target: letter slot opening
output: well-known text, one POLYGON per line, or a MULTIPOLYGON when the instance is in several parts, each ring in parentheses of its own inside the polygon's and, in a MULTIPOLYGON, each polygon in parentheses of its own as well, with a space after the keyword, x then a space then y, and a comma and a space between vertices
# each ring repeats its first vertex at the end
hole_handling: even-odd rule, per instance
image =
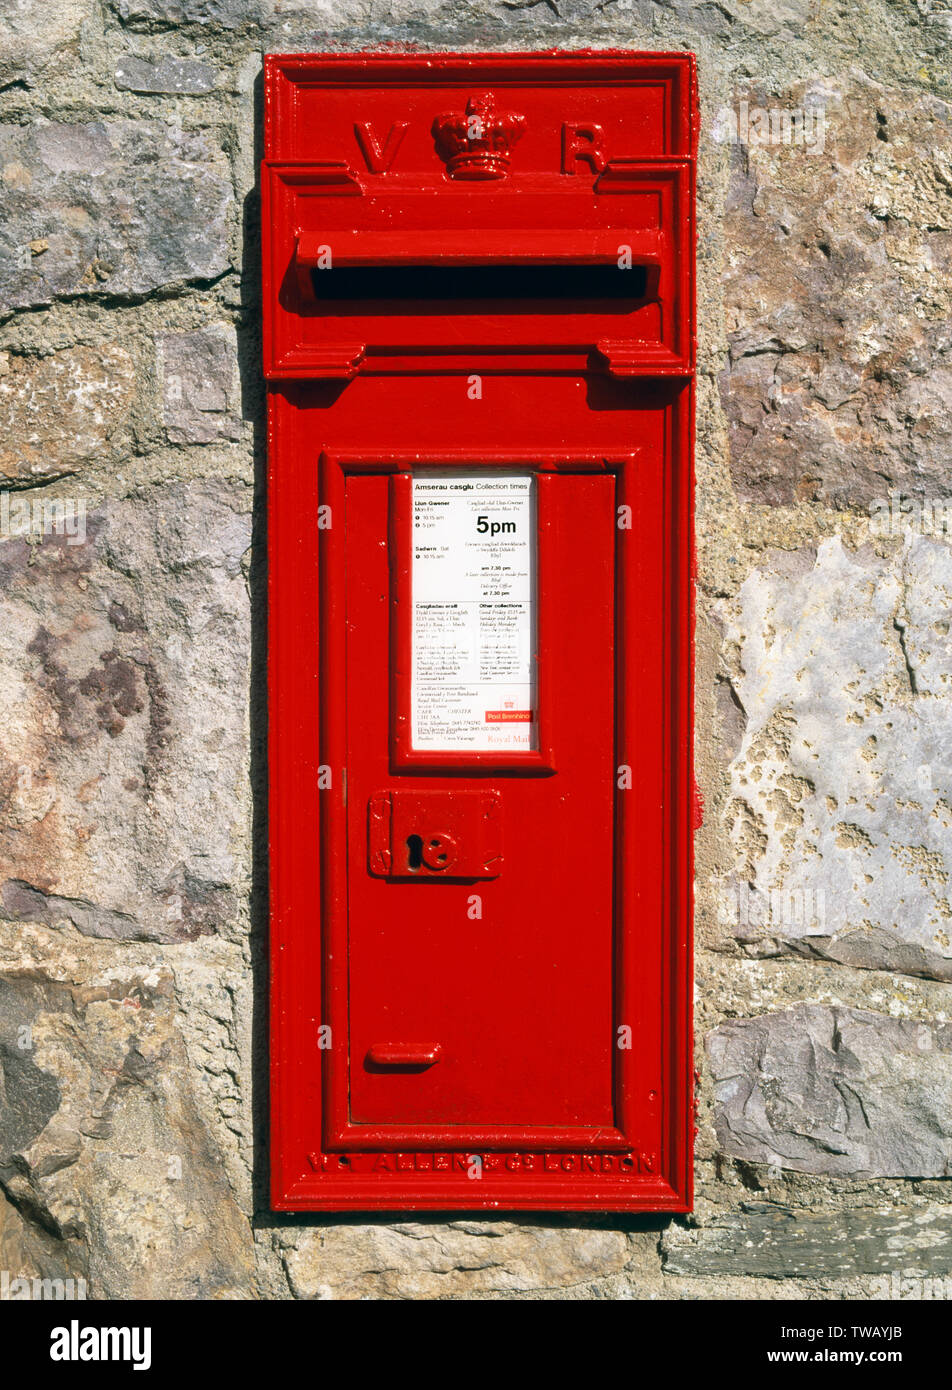
MULTIPOLYGON (((401 264, 380 266, 346 266, 311 270, 311 281, 318 310, 324 303, 333 304, 335 314, 366 314, 369 306, 398 307, 404 312, 419 312, 421 307, 445 306, 454 313, 485 312, 489 303, 495 313, 508 309, 515 313, 530 305, 533 313, 630 313, 649 297, 649 269, 642 264, 623 269, 614 264, 470 265, 401 264)), ((658 279, 653 267, 652 278, 658 279)))

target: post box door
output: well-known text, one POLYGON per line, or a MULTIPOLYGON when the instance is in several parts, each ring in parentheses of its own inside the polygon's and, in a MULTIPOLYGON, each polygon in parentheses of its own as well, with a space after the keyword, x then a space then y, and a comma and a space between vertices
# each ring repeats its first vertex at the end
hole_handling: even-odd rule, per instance
POLYGON ((347 1049, 331 1050, 330 1067, 347 1068, 348 1130, 359 1141, 359 1126, 392 1127, 391 1140, 423 1140, 422 1131, 455 1127, 461 1142, 497 1130, 612 1129, 613 967, 614 478, 603 474, 533 475, 461 468, 436 477, 450 497, 413 504, 411 476, 355 473, 346 479, 347 1049), (415 750, 410 728, 403 767, 396 763, 405 692, 391 672, 408 669, 411 702, 425 703, 426 749, 415 750), (514 506, 499 505, 509 486, 521 489, 514 506), (539 630, 545 632, 545 659, 539 662, 539 630))

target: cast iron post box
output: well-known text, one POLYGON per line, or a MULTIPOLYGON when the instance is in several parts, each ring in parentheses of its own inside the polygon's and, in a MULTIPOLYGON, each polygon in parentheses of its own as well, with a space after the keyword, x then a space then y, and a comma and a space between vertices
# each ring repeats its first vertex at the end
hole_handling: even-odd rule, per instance
POLYGON ((692 444, 695 68, 688 54, 505 54, 269 56, 263 177, 264 353, 269 402, 269 531, 272 1198, 279 1210, 521 1209, 686 1211, 691 1206, 692 444))

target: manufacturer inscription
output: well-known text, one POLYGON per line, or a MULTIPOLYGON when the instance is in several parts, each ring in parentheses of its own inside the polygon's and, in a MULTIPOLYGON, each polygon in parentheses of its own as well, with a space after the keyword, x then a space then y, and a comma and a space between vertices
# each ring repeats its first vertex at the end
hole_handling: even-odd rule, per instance
POLYGON ((626 1153, 610 1154, 575 1153, 538 1153, 466 1151, 460 1152, 421 1152, 310 1154, 309 1161, 315 1171, 327 1173, 441 1173, 452 1172, 471 1176, 475 1165, 484 1175, 507 1176, 524 1176, 528 1174, 554 1174, 585 1177, 607 1174, 624 1175, 651 1175, 657 1171, 657 1155, 633 1150, 626 1153))

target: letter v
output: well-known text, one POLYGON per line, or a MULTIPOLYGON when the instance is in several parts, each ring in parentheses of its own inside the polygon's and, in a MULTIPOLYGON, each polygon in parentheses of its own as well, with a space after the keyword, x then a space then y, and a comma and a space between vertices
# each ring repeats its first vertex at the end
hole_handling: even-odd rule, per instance
POLYGON ((408 128, 408 122, 397 122, 392 125, 382 147, 369 122, 354 123, 355 134, 369 171, 376 174, 388 171, 391 167, 408 128))

